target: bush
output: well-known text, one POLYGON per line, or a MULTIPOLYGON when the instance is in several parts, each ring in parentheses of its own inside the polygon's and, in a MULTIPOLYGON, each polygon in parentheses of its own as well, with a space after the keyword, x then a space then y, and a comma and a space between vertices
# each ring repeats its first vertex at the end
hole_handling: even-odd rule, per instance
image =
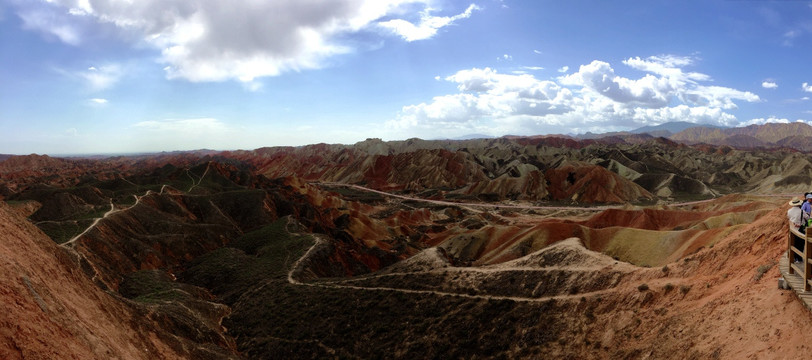
POLYGON ((640 292, 649 290, 649 286, 646 284, 644 283, 640 285, 637 288, 640 292))
POLYGON ((775 265, 775 261, 770 261, 772 262, 759 266, 757 269, 754 278, 755 281, 759 281, 767 271, 768 271, 775 265))

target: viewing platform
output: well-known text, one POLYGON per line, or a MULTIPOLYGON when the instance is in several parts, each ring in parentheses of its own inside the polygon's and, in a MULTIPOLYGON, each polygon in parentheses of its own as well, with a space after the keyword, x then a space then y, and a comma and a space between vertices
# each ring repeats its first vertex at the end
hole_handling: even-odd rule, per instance
POLYGON ((782 256, 779 262, 779 269, 784 280, 784 288, 793 290, 798 297, 808 309, 812 311, 812 246, 810 246, 810 230, 808 227, 805 233, 801 233, 788 224, 787 249, 786 256, 782 256), (804 248, 800 249, 793 246, 796 240, 805 244, 804 248), (804 260, 797 263, 793 263, 794 253, 804 260))

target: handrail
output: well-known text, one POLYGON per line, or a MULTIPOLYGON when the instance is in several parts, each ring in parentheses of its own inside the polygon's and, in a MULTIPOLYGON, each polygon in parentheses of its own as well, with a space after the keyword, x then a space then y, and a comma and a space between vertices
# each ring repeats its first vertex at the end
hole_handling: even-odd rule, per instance
POLYGON ((809 282, 812 282, 812 248, 809 228, 805 229, 805 233, 802 233, 794 228, 792 224, 788 222, 787 252, 788 268, 789 274, 793 274, 797 271, 802 273, 803 282, 804 286, 803 291, 805 292, 809 291, 812 287, 809 282), (796 238, 803 239, 804 247, 803 249, 799 249, 793 246, 796 238), (796 254, 803 258, 802 264, 794 264, 792 256, 796 254), (797 265, 802 265, 802 268, 801 268, 797 265))

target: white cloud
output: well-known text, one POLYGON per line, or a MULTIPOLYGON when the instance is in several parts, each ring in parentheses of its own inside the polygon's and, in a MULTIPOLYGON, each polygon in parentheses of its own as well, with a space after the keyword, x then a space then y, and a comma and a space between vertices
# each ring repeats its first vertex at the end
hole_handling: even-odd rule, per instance
POLYGON ((441 129, 463 134, 469 131, 485 131, 484 121, 488 119, 522 116, 543 116, 549 114, 560 114, 570 111, 568 102, 572 95, 570 91, 551 81, 539 80, 528 74, 514 75, 500 74, 489 68, 479 69, 461 70, 453 75, 446 77, 446 81, 457 83, 461 93, 436 97, 429 103, 424 103, 404 107, 397 119, 391 120, 386 124, 394 130, 425 129, 441 129))
POLYGON ((589 64, 581 66, 578 72, 559 78, 560 82, 565 85, 580 86, 600 94, 621 103, 655 108, 667 106, 678 85, 667 78, 654 76, 649 74, 638 80, 627 79, 617 76, 609 64, 605 62, 595 60, 589 64))
POLYGON ((792 46, 793 44, 793 40, 802 34, 802 32, 798 30, 792 30, 785 32, 783 35, 784 41, 783 39, 782 45, 787 46, 792 46))
POLYGON ((107 64, 99 67, 90 66, 87 70, 77 72, 76 74, 85 81, 92 90, 97 91, 108 89, 117 83, 124 74, 121 66, 117 64, 107 64))
MULTIPOLYGON (((737 108, 736 102, 758 102, 760 98, 752 93, 722 86, 711 86, 703 83, 711 80, 710 76, 695 72, 683 71, 683 67, 693 65, 697 59, 664 55, 644 59, 631 57, 622 63, 645 73, 640 78, 628 78, 617 75, 609 63, 597 60, 581 66, 577 72, 549 80, 540 80, 529 74, 501 74, 490 68, 476 68, 460 71, 444 79, 457 85, 458 93, 436 96, 429 102, 404 107, 396 118, 387 122, 387 127, 394 137, 415 136, 424 137, 457 136, 475 132, 494 135, 515 134, 568 133, 590 131, 612 131, 676 121, 733 126, 740 124, 735 115, 729 112, 737 108)), ((566 73, 566 67, 558 70, 566 73)))
POLYGON ((341 42, 350 35, 362 32, 385 30, 410 41, 432 38, 439 30, 469 16, 479 7, 472 4, 462 13, 452 16, 432 16, 441 9, 432 8, 433 0, 344 0, 322 1, 241 1, 237 2, 170 0, 110 1, 71 0, 48 0, 44 2, 23 2, 15 3, 26 28, 42 32, 69 44, 80 45, 84 36, 97 33, 101 27, 118 29, 116 33, 136 45, 156 48, 161 54, 160 61, 166 64, 167 77, 198 81, 236 80, 249 83, 260 77, 277 75, 281 73, 322 67, 330 57, 355 51, 349 42, 341 42))
POLYGON ((694 65, 695 59, 691 57, 685 57, 670 55, 661 55, 659 56, 652 56, 645 59, 638 57, 630 58, 623 61, 624 64, 641 71, 649 72, 666 77, 684 81, 708 81, 712 79, 709 76, 704 74, 693 72, 684 73, 681 68, 685 66, 694 65))
POLYGON ((790 120, 783 118, 778 118, 771 116, 767 118, 755 118, 748 121, 742 122, 738 125, 740 126, 759 125, 763 125, 767 123, 790 123, 790 120))
POLYGON ((92 98, 88 100, 93 104, 99 105, 103 105, 108 103, 108 100, 103 98, 92 98))
POLYGON ((439 29, 452 24, 456 21, 462 19, 469 18, 474 10, 479 10, 480 8, 474 4, 470 4, 464 12, 454 16, 448 17, 444 17, 432 16, 431 13, 434 9, 427 7, 420 13, 420 21, 416 25, 411 22, 401 19, 395 19, 378 23, 379 26, 401 37, 408 42, 427 39, 433 37, 439 29))
POLYGON ((505 54, 497 58, 497 60, 502 61, 502 60, 507 61, 512 61, 512 56, 507 54, 505 54))
POLYGON ((802 85, 802 90, 806 92, 812 92, 812 85, 810 85, 806 82, 805 81, 802 85))
POLYGON ((560 73, 566 73, 569 69, 569 67, 568 66, 564 66, 560 68, 557 71, 560 73))
POLYGON ((762 82, 762 87, 765 88, 770 89, 774 89, 778 87, 777 83, 771 80, 766 80, 762 82))
POLYGON ((54 37, 67 44, 76 46, 82 43, 79 27, 54 9, 49 7, 41 8, 26 7, 22 9, 17 13, 21 20, 25 29, 38 31, 50 37, 54 37))
POLYGON ((545 70, 544 69, 544 67, 534 66, 525 66, 521 68, 528 70, 535 71, 545 70))
POLYGON ((657 108, 666 106, 676 99, 688 105, 718 107, 726 109, 736 109, 735 100, 754 102, 761 101, 758 96, 752 93, 719 86, 702 86, 698 82, 711 80, 710 76, 694 72, 683 72, 681 66, 693 65, 694 59, 667 55, 648 58, 644 60, 638 57, 624 60, 623 63, 635 69, 655 74, 647 74, 639 79, 629 79, 615 75, 614 69, 607 63, 596 60, 589 64, 581 66, 578 72, 558 78, 563 85, 583 86, 587 91, 596 92, 617 102, 633 106, 657 108))
POLYGON ((542 54, 542 52, 538 50, 534 50, 532 51, 536 54, 542 54))

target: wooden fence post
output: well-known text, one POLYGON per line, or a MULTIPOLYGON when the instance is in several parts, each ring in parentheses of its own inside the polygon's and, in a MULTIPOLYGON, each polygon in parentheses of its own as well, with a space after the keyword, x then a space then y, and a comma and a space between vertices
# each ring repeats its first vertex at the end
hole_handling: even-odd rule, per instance
POLYGON ((809 228, 805 229, 804 254, 804 262, 803 260, 804 268, 803 280, 804 282, 804 292, 809 291, 810 289, 809 279, 812 277, 812 265, 809 260, 812 255, 812 250, 809 241, 809 228))
POLYGON ((794 241, 795 236, 791 230, 791 228, 792 224, 788 224, 788 237, 787 258, 789 266, 787 267, 789 268, 788 273, 790 274, 794 274, 794 269, 792 268, 793 260, 793 253, 792 249, 794 241))

